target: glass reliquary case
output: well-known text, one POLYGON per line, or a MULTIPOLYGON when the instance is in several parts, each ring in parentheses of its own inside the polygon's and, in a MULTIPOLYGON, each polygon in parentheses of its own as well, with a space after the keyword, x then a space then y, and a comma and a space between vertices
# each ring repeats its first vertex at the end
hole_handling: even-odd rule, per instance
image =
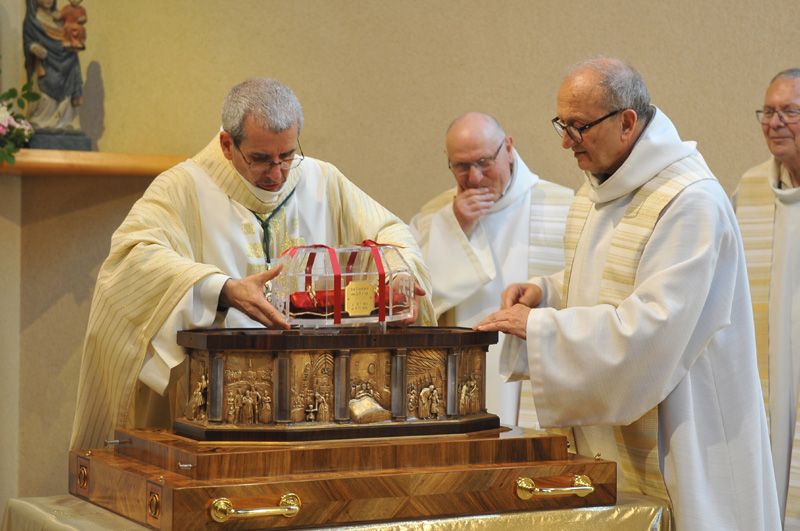
POLYGON ((312 327, 381 325, 410 318, 414 312, 414 274, 395 246, 364 242, 360 245, 336 248, 320 245, 293 247, 284 252, 278 261, 283 267, 283 272, 272 282, 271 301, 292 326, 312 327))

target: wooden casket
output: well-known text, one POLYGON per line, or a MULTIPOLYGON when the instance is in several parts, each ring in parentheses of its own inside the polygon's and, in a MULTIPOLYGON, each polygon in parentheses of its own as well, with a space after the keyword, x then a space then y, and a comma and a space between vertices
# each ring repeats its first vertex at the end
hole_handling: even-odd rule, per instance
POLYGON ((177 341, 190 351, 185 415, 175 422, 173 431, 118 430, 110 448, 70 452, 69 492, 154 529, 248 529, 312 527, 395 520, 605 505, 616 503, 616 463, 568 454, 565 436, 500 427, 498 418, 485 409, 485 356, 489 344, 496 342, 496 334, 455 328, 410 328, 381 331, 370 328, 275 331, 261 329, 180 331, 177 341))

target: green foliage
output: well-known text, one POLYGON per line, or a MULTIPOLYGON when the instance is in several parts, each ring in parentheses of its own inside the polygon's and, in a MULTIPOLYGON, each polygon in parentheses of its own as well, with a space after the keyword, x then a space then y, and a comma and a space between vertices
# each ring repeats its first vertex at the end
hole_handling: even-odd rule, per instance
POLYGON ((28 143, 33 133, 31 126, 23 117, 22 112, 27 104, 39 99, 40 95, 32 90, 32 82, 28 81, 19 91, 15 88, 8 89, 0 95, 0 163, 15 164, 14 154, 28 143))

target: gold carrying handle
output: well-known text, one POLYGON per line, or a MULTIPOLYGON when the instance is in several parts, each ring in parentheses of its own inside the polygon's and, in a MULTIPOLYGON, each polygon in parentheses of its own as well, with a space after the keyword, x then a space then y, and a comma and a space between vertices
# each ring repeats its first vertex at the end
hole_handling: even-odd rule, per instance
POLYGON ((584 497, 594 492, 594 487, 590 478, 585 475, 574 475, 571 487, 537 487, 535 483, 531 478, 523 477, 516 478, 516 493, 518 497, 523 500, 527 500, 533 497, 549 497, 575 495, 580 497, 584 497))
POLYGON ((247 509, 240 509, 234 508, 232 502, 226 498, 218 498, 213 501, 210 508, 210 513, 211 517, 215 522, 222 523, 226 522, 230 519, 248 519, 269 516, 283 516, 288 518, 296 516, 300 512, 301 502, 300 497, 293 493, 288 493, 281 496, 278 507, 270 507, 247 509))

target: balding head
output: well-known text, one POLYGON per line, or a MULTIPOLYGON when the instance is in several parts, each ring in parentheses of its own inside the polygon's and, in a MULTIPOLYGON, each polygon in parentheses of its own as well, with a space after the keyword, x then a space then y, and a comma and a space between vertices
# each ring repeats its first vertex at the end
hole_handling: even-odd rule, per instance
POLYGON ((510 179, 513 162, 513 141, 511 137, 507 137, 502 127, 495 117, 477 112, 468 112, 455 119, 448 128, 446 134, 446 151, 449 163, 460 189, 473 188, 489 188, 494 194, 496 200, 503 193, 510 179))

